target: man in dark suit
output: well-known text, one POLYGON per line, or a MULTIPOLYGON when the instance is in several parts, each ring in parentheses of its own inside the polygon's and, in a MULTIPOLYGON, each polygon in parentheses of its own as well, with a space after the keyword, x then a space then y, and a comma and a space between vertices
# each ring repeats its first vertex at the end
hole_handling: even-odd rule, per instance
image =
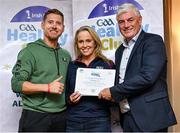
POLYGON ((166 77, 167 69, 167 59, 165 46, 163 40, 160 36, 155 34, 145 33, 142 29, 142 17, 139 11, 134 5, 129 3, 125 3, 119 7, 116 18, 119 26, 120 31, 124 38, 124 42, 117 50, 115 56, 116 72, 116 85, 110 88, 106 88, 102 90, 99 94, 99 98, 107 99, 108 100, 112 100, 120 104, 121 114, 121 121, 123 131, 128 132, 139 132, 150 131, 167 132, 169 126, 176 124, 176 119, 173 111, 169 101, 167 85, 166 77))

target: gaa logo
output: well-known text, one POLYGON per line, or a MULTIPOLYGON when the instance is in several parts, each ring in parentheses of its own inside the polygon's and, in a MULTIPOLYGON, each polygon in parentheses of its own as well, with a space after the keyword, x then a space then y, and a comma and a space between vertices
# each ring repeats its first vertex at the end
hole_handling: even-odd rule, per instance
POLYGON ((19 29, 22 31, 36 31, 36 28, 31 24, 21 24, 20 26, 19 24, 19 29))
POLYGON ((96 24, 98 24, 96 25, 100 27, 104 26, 108 26, 115 25, 113 21, 111 20, 113 19, 108 18, 110 19, 101 19, 97 20, 96 24))

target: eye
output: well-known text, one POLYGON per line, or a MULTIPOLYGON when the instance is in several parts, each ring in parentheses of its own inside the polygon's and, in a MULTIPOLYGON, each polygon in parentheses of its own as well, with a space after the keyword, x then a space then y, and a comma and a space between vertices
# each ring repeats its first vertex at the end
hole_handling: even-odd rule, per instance
POLYGON ((131 18, 127 20, 130 24, 131 23, 136 19, 133 18, 131 18))
POLYGON ((86 42, 90 43, 92 40, 91 39, 87 39, 86 42))
POLYGON ((125 22, 123 20, 119 20, 118 23, 120 25, 121 25, 125 22))
POLYGON ((56 22, 57 25, 61 25, 62 23, 59 21, 56 22))
POLYGON ((83 43, 83 40, 78 40, 78 43, 83 43))
POLYGON ((54 22, 51 20, 49 20, 48 23, 51 24, 54 22))

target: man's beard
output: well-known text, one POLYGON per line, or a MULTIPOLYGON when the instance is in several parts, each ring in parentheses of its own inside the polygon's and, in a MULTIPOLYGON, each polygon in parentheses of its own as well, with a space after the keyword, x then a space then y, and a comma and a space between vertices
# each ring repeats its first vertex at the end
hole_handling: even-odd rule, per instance
POLYGON ((58 36, 52 36, 54 37, 50 36, 47 38, 51 41, 57 41, 59 39, 60 35, 58 36))

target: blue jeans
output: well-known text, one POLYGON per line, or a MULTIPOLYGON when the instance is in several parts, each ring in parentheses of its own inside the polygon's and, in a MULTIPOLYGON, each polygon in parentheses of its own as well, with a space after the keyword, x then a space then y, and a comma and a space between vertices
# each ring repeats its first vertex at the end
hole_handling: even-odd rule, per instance
POLYGON ((79 120, 78 121, 68 120, 67 119, 66 132, 111 132, 111 127, 110 118, 104 117, 97 118, 99 117, 95 118, 79 118, 79 120))

